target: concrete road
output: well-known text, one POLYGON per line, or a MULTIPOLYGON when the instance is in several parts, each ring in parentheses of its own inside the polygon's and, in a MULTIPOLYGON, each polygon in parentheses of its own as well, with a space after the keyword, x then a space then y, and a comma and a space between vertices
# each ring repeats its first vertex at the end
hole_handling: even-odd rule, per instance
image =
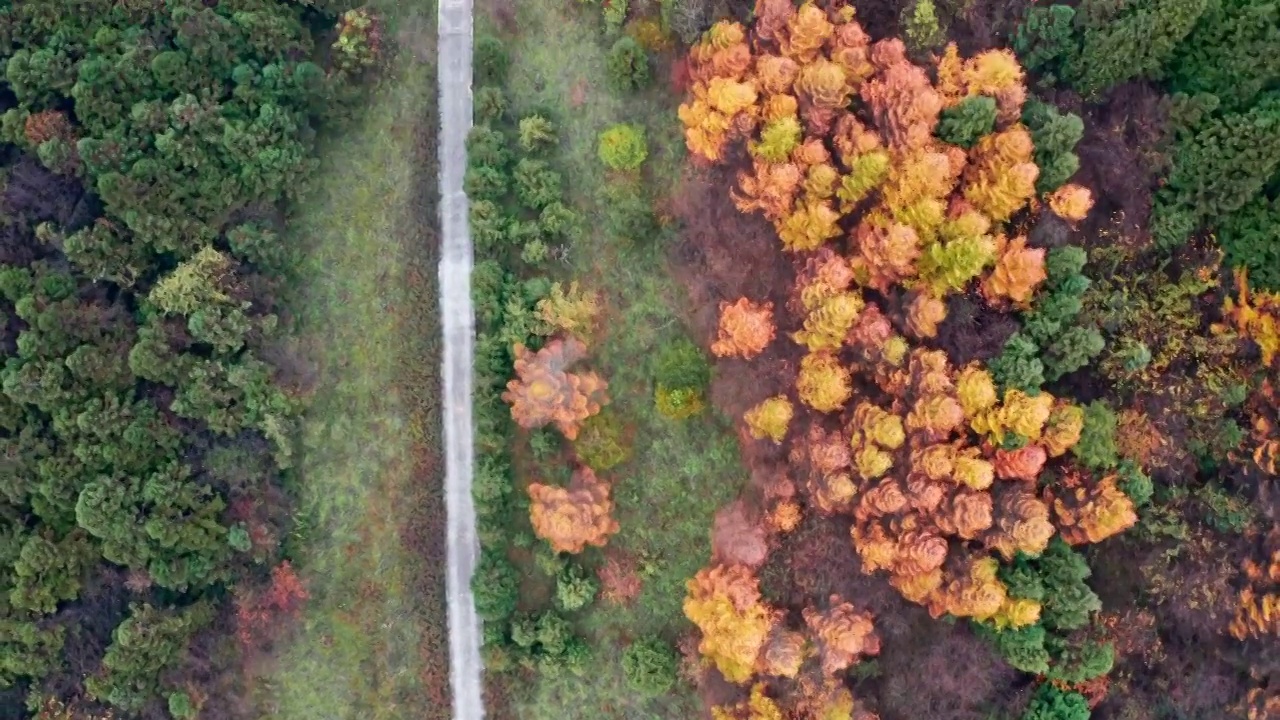
POLYGON ((439 141, 442 247, 439 275, 443 334, 443 373, 447 524, 447 585, 450 640, 450 671, 454 720, 481 720, 484 715, 481 678, 482 673, 480 623, 475 610, 470 584, 479 551, 472 491, 474 452, 472 409, 474 322, 470 283, 474 255, 468 225, 468 201, 462 190, 466 163, 465 140, 472 124, 472 76, 473 8, 471 0, 440 0, 438 24, 440 134, 439 141))

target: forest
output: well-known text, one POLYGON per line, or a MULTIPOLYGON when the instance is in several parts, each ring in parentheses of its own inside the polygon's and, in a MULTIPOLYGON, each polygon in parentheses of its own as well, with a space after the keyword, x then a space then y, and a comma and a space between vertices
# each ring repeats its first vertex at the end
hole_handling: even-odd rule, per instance
MULTIPOLYGON (((481 557, 471 585, 484 629, 485 715, 526 720, 1280 720, 1280 2, 1272 0, 481 0, 475 6, 474 111, 465 182, 474 254, 476 503, 481 557)), ((435 260, 435 3, 323 0, 0 0, 0 627, 0 720, 443 718, 447 713, 435 260)))
POLYGON ((477 20, 475 112, 466 179, 475 248, 477 473, 474 486, 483 555, 472 586, 484 625, 487 714, 519 718, 1157 720, 1280 719, 1280 436, 1276 427, 1280 345, 1280 3, 1260 0, 1082 0, 1069 4, 996 0, 579 0, 488 0, 477 20))
POLYGON ((296 461, 295 435, 307 388, 281 340, 290 318, 280 299, 296 268, 296 252, 282 238, 287 211, 315 170, 316 128, 348 116, 379 53, 379 18, 364 10, 263 0, 195 1, 25 0, 0 3, 0 347, 0 436, 5 461, 0 476, 0 718, 245 718, 239 663, 267 651, 309 593, 286 555, 295 530, 287 473, 296 461))

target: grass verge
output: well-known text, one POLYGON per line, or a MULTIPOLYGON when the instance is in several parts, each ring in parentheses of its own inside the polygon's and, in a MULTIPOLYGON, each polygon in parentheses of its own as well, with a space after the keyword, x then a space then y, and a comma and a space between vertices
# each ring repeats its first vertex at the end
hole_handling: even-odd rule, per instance
POLYGON ((290 642, 280 647, 258 689, 262 715, 274 718, 448 718, 447 657, 443 544, 444 518, 439 405, 439 325, 435 312, 437 248, 435 142, 435 2, 395 2, 380 4, 397 52, 357 120, 320 141, 321 164, 307 201, 295 208, 288 238, 303 253, 289 305, 296 319, 296 344, 314 364, 314 393, 303 424, 301 457, 294 480, 298 509, 298 532, 291 542, 295 561, 308 583, 312 597, 290 642))
MULTIPOLYGON (((575 618, 576 628, 590 639, 594 651, 591 671, 586 678, 542 672, 528 673, 505 684, 514 716, 531 720, 658 719, 699 716, 701 709, 691 687, 681 684, 662 698, 642 698, 628 687, 619 661, 621 650, 637 637, 656 633, 672 643, 691 627, 681 611, 686 581, 707 562, 710 553, 709 532, 715 510, 737 495, 745 477, 730 422, 710 412, 680 423, 658 415, 654 406, 653 361, 657 350, 684 335, 685 292, 670 274, 662 241, 655 238, 632 240, 613 237, 589 220, 592 229, 571 248, 567 266, 552 270, 553 275, 576 278, 604 295, 607 332, 593 343, 589 364, 608 380, 612 407, 634 438, 632 460, 604 474, 611 481, 620 530, 609 546, 640 560, 644 590, 631 605, 617 606, 598 601, 575 618)), ((554 163, 564 172, 575 207, 585 218, 601 217, 601 188, 608 180, 595 150, 599 132, 615 122, 644 124, 649 141, 648 178, 658 196, 684 159, 672 96, 660 87, 635 95, 619 95, 606 85, 605 60, 609 41, 602 37, 599 7, 554 0, 523 0, 518 6, 515 34, 507 35, 512 62, 505 90, 515 116, 539 111, 557 122, 561 142, 554 163)))

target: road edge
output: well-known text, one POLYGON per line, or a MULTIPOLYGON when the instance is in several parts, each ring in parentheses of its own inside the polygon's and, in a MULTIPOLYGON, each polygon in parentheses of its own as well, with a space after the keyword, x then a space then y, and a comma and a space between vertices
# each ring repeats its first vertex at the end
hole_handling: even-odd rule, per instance
POLYGON ((448 567, 447 582, 451 688, 454 720, 480 720, 484 717, 479 623, 470 586, 479 551, 472 488, 474 445, 472 416, 474 325, 470 280, 474 260, 468 222, 468 202, 462 188, 466 165, 465 140, 472 124, 472 78, 473 0, 441 0, 438 9, 438 84, 441 125, 439 138, 442 247, 439 269, 440 305, 443 333, 443 400, 446 467, 447 551, 448 567))

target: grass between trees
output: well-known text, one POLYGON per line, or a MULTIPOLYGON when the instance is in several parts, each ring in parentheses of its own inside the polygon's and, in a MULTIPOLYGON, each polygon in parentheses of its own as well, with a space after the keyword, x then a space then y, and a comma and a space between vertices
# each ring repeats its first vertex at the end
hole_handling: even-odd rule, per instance
POLYGON ((378 2, 397 49, 362 115, 348 127, 335 129, 320 145, 321 163, 312 194, 296 209, 288 240, 304 250, 290 305, 296 315, 296 344, 313 362, 314 394, 303 424, 301 455, 294 481, 299 507, 291 551, 312 595, 290 644, 277 648, 273 667, 258 686, 261 711, 271 718, 444 718, 448 716, 447 637, 443 545, 444 519, 439 396, 439 326, 435 310, 437 245, 435 150, 435 1, 378 2))
MULTIPOLYGON (((511 119, 538 113, 555 122, 559 143, 548 159, 567 180, 567 196, 586 229, 561 258, 548 261, 540 270, 566 284, 573 279, 601 296, 602 328, 591 344, 588 364, 608 381, 611 402, 606 411, 620 420, 630 444, 629 460, 601 474, 611 483, 619 532, 609 540, 605 553, 626 555, 638 564, 643 589, 634 601, 623 606, 598 599, 586 609, 570 615, 576 633, 584 636, 593 650, 590 670, 584 676, 540 670, 518 675, 489 675, 489 682, 501 684, 510 706, 488 708, 491 714, 533 719, 693 717, 700 710, 691 687, 682 684, 654 699, 630 689, 621 663, 622 651, 639 638, 658 636, 673 645, 689 627, 681 609, 686 582, 705 562, 710 551, 709 532, 715 510, 736 495, 746 477, 729 422, 712 411, 679 422, 662 416, 655 410, 654 377, 658 350, 686 337, 684 291, 667 267, 668 229, 646 237, 624 238, 606 229, 609 174, 597 154, 599 133, 617 122, 644 126, 650 153, 645 165, 646 195, 662 196, 677 176, 683 160, 683 141, 674 120, 674 97, 656 82, 649 90, 627 94, 608 87, 605 61, 613 39, 603 35, 599 8, 549 0, 525 0, 516 7, 512 34, 494 24, 492 15, 477 17, 478 31, 500 36, 510 53, 510 68, 503 88, 511 119)), ((528 553, 516 552, 522 573, 521 610, 535 613, 551 603, 537 601, 554 591, 552 579, 542 576, 528 553)), ((530 458, 528 434, 520 431, 514 442, 519 487, 567 471, 559 457, 540 463, 530 458)), ((590 549, 576 561, 598 567, 602 552, 590 549)), ((527 532, 527 512, 513 520, 527 532)))

